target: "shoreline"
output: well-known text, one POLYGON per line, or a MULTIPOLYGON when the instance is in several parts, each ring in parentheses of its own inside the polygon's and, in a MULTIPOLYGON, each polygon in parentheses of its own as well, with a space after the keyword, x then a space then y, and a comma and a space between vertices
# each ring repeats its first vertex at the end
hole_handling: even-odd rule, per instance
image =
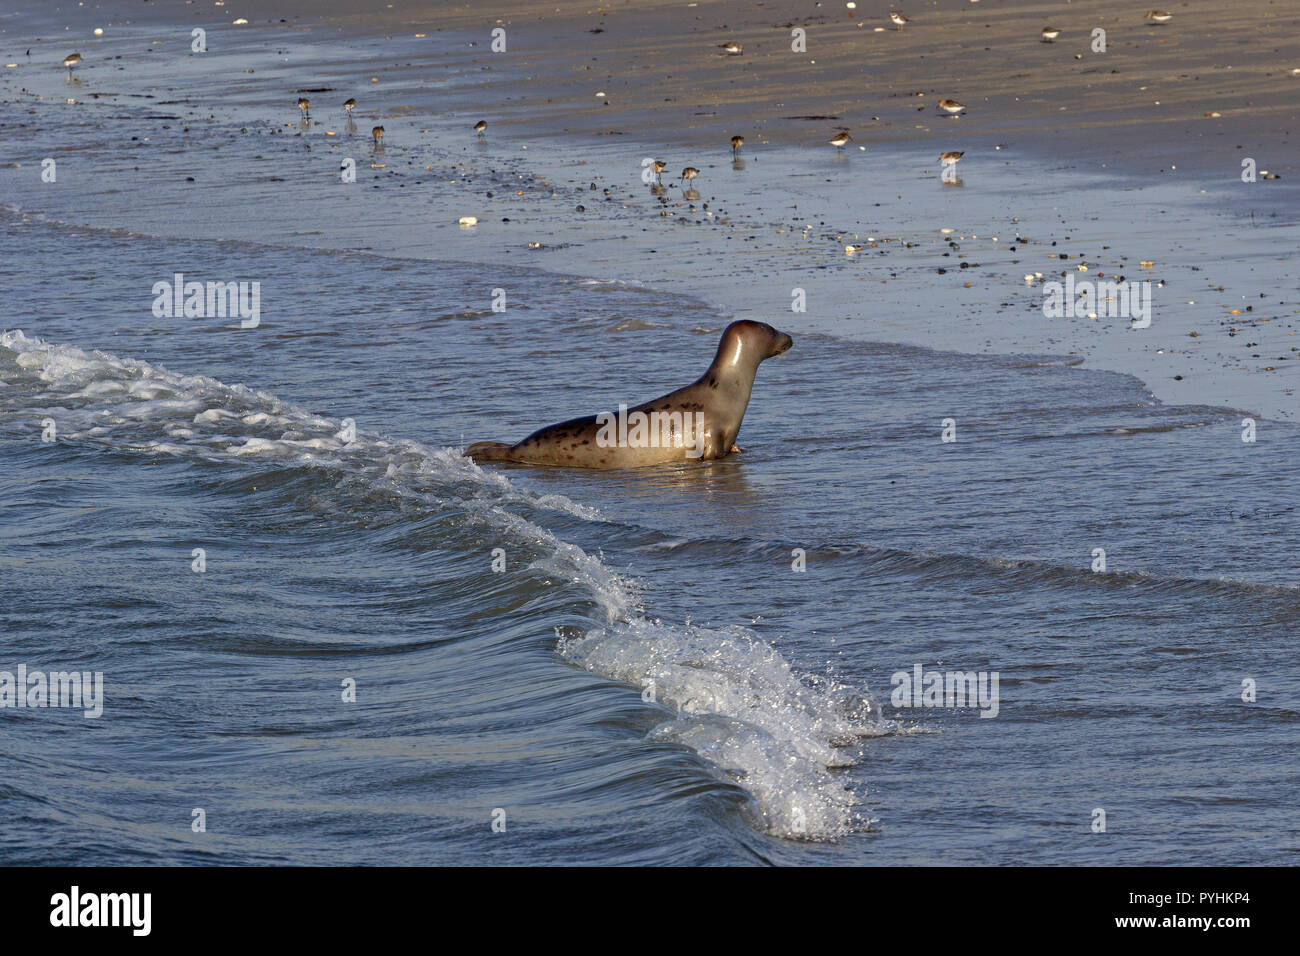
MULTIPOLYGON (((728 316, 756 318, 787 328, 971 354, 1079 356, 1091 367, 1134 375, 1163 402, 1248 410, 1265 418, 1300 418, 1294 277, 1270 249, 1300 247, 1290 179, 1249 185, 1261 208, 1277 203, 1265 228, 1248 224, 1249 209, 1224 190, 1198 192, 1185 165, 1149 182, 1131 172, 1054 166, 1031 149, 967 146, 964 187, 950 190, 938 184, 932 130, 895 142, 870 140, 856 153, 747 141, 739 165, 717 143, 706 156, 674 150, 674 155, 704 169, 693 201, 665 181, 664 194, 646 196, 639 163, 652 149, 631 137, 592 137, 576 156, 571 148, 584 134, 545 121, 499 121, 494 114, 484 140, 472 136, 465 103, 485 95, 474 74, 517 71, 479 68, 484 54, 442 54, 459 65, 433 89, 412 68, 380 65, 387 52, 350 64, 366 43, 388 45, 372 36, 313 43, 319 86, 354 88, 390 131, 382 165, 364 185, 381 189, 372 205, 331 193, 321 179, 302 181, 286 166, 280 187, 195 202, 171 182, 158 194, 146 189, 113 220, 111 197, 84 204, 79 221, 105 227, 165 221, 181 206, 195 235, 256 241, 268 201, 299 220, 289 238, 308 248, 370 249, 392 255, 456 259, 490 268, 491 261, 511 261, 570 276, 636 280, 708 302, 728 316), (1155 326, 1142 340, 1100 322, 1047 325, 1028 299, 1079 267, 1082 277, 1152 279, 1157 284, 1155 326), (418 209, 392 195, 393 187, 419 186, 418 209), (790 289, 809 292, 808 312, 790 313, 790 289), (455 226, 458 215, 479 216, 472 233, 455 226), (347 76, 379 76, 369 90, 347 76), (854 258, 842 253, 847 243, 864 246, 854 258), (523 142, 530 123, 548 128, 523 142), (1268 340, 1244 354, 1245 338, 1268 340), (1038 276, 1027 288, 1021 274, 1038 276)), ((195 116, 227 114, 231 125, 263 123, 288 162, 290 149, 354 149, 347 139, 321 139, 330 122, 291 132, 267 76, 286 58, 246 51, 222 54, 228 64, 249 62, 253 76, 222 78, 241 102, 224 106, 222 95, 169 97, 195 116)), ((930 123, 986 142, 965 118, 930 123)), ((258 158, 242 150, 234 175, 251 178, 258 158)), ((325 27, 294 28, 297 37, 339 28, 326 7, 325 27)), ((175 164, 189 169, 199 157, 197 147, 175 164)), ((392 41, 416 52, 428 40, 392 41)), ((628 116, 618 103, 596 115, 628 116)), ((266 42, 286 52, 278 28, 266 42)), ((544 19, 536 30, 567 30, 544 19)), ((690 137, 675 127, 666 140, 690 137)))

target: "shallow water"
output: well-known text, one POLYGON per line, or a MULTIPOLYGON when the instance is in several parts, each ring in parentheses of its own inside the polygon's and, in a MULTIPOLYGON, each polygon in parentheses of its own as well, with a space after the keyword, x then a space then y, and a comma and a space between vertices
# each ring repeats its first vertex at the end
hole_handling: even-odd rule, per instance
POLYGON ((1277 857, 1286 838, 1284 743, 1296 718, 1285 637, 1296 625, 1294 501, 1278 479, 1294 426, 1267 423, 1255 445, 1241 443, 1236 414, 1157 405, 1131 380, 1057 364, 858 345, 810 335, 761 369, 740 460, 626 474, 479 469, 442 447, 478 437, 518 437, 533 423, 650 394, 679 361, 704 367, 723 320, 704 307, 646 290, 537 274, 508 277, 528 290, 507 314, 464 308, 474 271, 393 260, 317 253, 294 297, 310 320, 241 331, 217 320, 120 319, 102 308, 178 257, 232 276, 255 253, 269 272, 291 276, 298 253, 70 231, 9 218, 27 256, 96 262, 94 281, 69 285, 61 318, 33 302, 0 347, 7 494, 4 590, 6 661, 104 670, 108 702, 97 722, 67 711, 12 711, 6 853, 14 861, 111 861, 638 861, 1050 859, 1174 862, 1193 835, 1218 862, 1277 857), (914 665, 1001 673, 1000 713, 890 708, 889 675, 914 665), (1093 804, 1112 808, 1112 837, 1087 832, 1093 804), (1267 688, 1255 706, 1235 702, 1243 675, 1267 688), (939 441, 939 419, 961 406, 957 443, 939 441), (507 810, 510 839, 493 840, 487 825, 494 807, 507 810), (581 356, 545 349, 541 334, 583 342, 581 356), (188 834, 189 811, 208 810, 209 835, 188 834), (342 704, 339 682, 356 678, 359 702, 342 704), (1108 573, 1089 571, 1094 546, 1107 549, 1108 573), (388 291, 383 309, 362 305, 378 282, 388 291), (44 418, 58 423, 58 442, 39 441, 44 418), (791 549, 807 550, 807 571, 791 571, 791 549), (193 548, 206 549, 207 571, 191 571, 193 548), (338 439, 344 417, 355 419, 356 441, 338 439), (491 572, 494 547, 505 549, 506 571, 491 572), (657 703, 637 693, 653 677, 657 703))
MULTIPOLYGON (((102 669, 107 697, 100 719, 65 710, 6 710, 0 851, 8 862, 435 863, 1183 863, 1289 862, 1296 853, 1294 631, 1298 621, 1295 423, 1260 419, 1255 443, 1241 441, 1243 409, 1159 404, 1138 381, 1054 354, 974 355, 868 342, 782 320, 796 347, 761 368, 740 441, 747 453, 716 463, 615 474, 472 465, 455 451, 476 439, 516 440, 539 425, 652 397, 702 372, 729 317, 705 302, 651 287, 500 264, 495 246, 458 231, 457 261, 431 260, 412 226, 392 235, 356 196, 298 220, 294 183, 243 184, 231 208, 267 207, 264 242, 184 239, 217 233, 220 161, 175 144, 215 197, 187 207, 178 189, 124 178, 132 162, 103 149, 96 162, 123 165, 121 193, 70 169, 55 197, 26 186, 0 218, 0 289, 8 306, 1 345, 0 667, 102 669), (153 316, 151 286, 178 271, 203 279, 261 280, 262 323, 153 316), (890 675, 915 667, 1000 674, 999 710, 893 707, 890 675), (368 228, 385 255, 299 245, 332 245, 368 228), (76 225, 125 220, 136 209, 135 231, 76 225), (1258 682, 1258 702, 1241 702, 1242 679, 1258 682), (1107 833, 1090 832, 1094 808, 1107 810, 1107 833), (202 807, 208 832, 190 832, 191 810, 202 807), (495 287, 507 289, 507 311, 491 311, 495 287), (340 699, 346 678, 357 681, 357 703, 340 699), (495 809, 506 811, 506 834, 490 831, 495 809), (940 441, 943 419, 955 420, 956 442, 940 441)), ((514 177, 540 208, 550 195, 515 168, 483 163, 494 190, 514 177)), ((71 146, 103 136, 42 121, 24 121, 71 146)), ((452 210, 445 189, 425 200, 437 222, 452 210)), ((235 217, 226 235, 253 233, 257 224, 235 217)))

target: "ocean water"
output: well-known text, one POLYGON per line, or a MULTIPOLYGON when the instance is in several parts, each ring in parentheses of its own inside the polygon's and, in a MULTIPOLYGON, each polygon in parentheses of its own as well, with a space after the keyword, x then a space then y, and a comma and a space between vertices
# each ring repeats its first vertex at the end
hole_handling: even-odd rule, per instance
POLYGON ((167 240, 71 228, 6 213, 3 281, 12 310, 0 346, 0 460, 5 461, 0 590, 5 668, 102 670, 104 715, 57 709, 6 711, 3 852, 7 862, 310 863, 1182 862, 1193 841, 1207 864, 1292 860, 1295 699, 1290 663, 1300 597, 1295 586, 1294 425, 1261 422, 1251 445, 1232 410, 1157 405, 1136 381, 1046 357, 975 357, 798 334, 793 351, 762 366, 740 443, 748 452, 721 462, 624 473, 476 467, 456 451, 476 438, 516 439, 541 422, 646 397, 707 365, 725 317, 699 303, 626 284, 508 270, 507 282, 525 290, 504 314, 475 306, 476 270, 388 258, 167 240), (181 260, 233 277, 254 257, 297 309, 249 330, 223 320, 153 318, 147 282, 181 260), (999 710, 892 707, 891 675, 915 667, 999 673, 999 710), (66 270, 54 296, 29 296, 31 261, 66 270), (1259 700, 1240 701, 1243 677, 1258 682, 1259 700), (1107 833, 1089 830, 1095 808, 1107 809, 1107 833), (192 809, 206 811, 207 833, 190 832, 192 809), (942 418, 955 417, 957 441, 941 442, 942 418), (1106 549, 1106 573, 1091 571, 1096 547, 1106 549), (345 679, 356 680, 356 703, 342 702, 345 679))
MULTIPOLYGON (((694 379, 710 361, 729 309, 640 280, 640 245, 671 250, 626 197, 552 179, 479 143, 454 153, 386 115, 394 142, 363 162, 355 192, 335 192, 338 157, 320 132, 282 129, 237 55, 224 51, 225 85, 188 60, 173 76, 126 27, 130 43, 110 96, 91 59, 79 80, 23 75, 25 110, 7 112, 0 227, 0 669, 102 671, 105 697, 98 719, 70 709, 0 710, 0 858, 9 863, 430 864, 1238 864, 1295 862, 1296 630, 1300 619, 1297 425, 1222 406, 1160 404, 1137 379, 1084 366, 1071 354, 975 355, 864 341, 783 309, 764 317, 795 337, 792 351, 761 366, 736 457, 632 473, 476 466, 458 452, 476 439, 516 440, 543 424, 645 400, 694 379), (260 280, 261 323, 153 315, 153 286, 178 272, 202 280, 260 280), (998 674, 997 708, 896 706, 894 675, 922 671, 998 674), (631 251, 587 237, 599 268, 550 272, 523 240, 576 241, 568 214, 580 196, 631 251), (519 194, 505 211, 521 254, 503 262, 492 234, 454 229, 472 191, 519 194), (42 156, 58 158, 58 189, 37 182, 42 156)), ((805 256, 810 271, 844 267, 831 247, 805 256)), ((1279 264, 1252 249, 1252 264, 1278 289, 1279 264)), ((801 180, 796 199, 831 203, 823 184, 801 180)), ((677 252, 684 272, 702 263, 704 240, 677 252)), ((972 271, 978 294, 997 302, 995 282, 972 271)))

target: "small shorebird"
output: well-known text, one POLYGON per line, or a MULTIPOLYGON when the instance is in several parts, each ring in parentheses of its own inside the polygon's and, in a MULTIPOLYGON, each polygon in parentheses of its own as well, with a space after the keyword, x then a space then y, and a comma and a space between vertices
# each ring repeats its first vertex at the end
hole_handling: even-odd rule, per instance
POLYGON ((967 108, 954 99, 943 99, 938 104, 939 109, 952 116, 957 116, 967 108))
POLYGON ((718 46, 725 51, 727 55, 741 55, 743 52, 743 46, 739 42, 732 41, 718 46))
POLYGON ((699 175, 699 171, 697 168, 688 166, 683 169, 681 175, 681 181, 686 181, 695 179, 699 175))
POLYGON ((745 141, 743 136, 737 135, 731 137, 730 143, 733 151, 733 157, 736 156, 743 145, 745 141))
POLYGON ((653 162, 653 169, 656 180, 661 181, 661 174, 666 169, 667 165, 666 161, 659 161, 657 160, 653 162))
POLYGON ((852 138, 847 130, 842 130, 834 136, 828 142, 838 149, 842 149, 852 138))
POLYGON ((896 26, 898 31, 902 30, 907 22, 910 22, 910 19, 899 12, 891 10, 890 15, 890 19, 896 26))
POLYGON ((349 114, 356 108, 356 102, 355 98, 350 98, 344 102, 343 106, 346 112, 349 114))
POLYGON ((1043 42, 1052 42, 1059 36, 1061 31, 1057 28, 1051 27, 1043 27, 1041 34, 1043 42))
POLYGON ((383 125, 373 127, 372 132, 372 137, 376 145, 378 145, 384 136, 385 131, 383 125))
POLYGON ((65 57, 62 62, 68 71, 69 77, 71 77, 73 69, 80 64, 82 57, 80 53, 75 52, 65 57))
POLYGON ((943 167, 955 166, 961 159, 964 155, 964 151, 951 151, 942 153, 939 159, 943 167))
POLYGON ((484 135, 488 123, 484 120, 480 120, 473 127, 477 134, 480 136, 484 135))
POLYGON ((1172 14, 1161 10, 1152 10, 1146 13, 1145 18, 1152 21, 1157 24, 1163 24, 1172 19, 1172 14))
POLYGON ((309 119, 309 115, 310 101, 306 98, 300 97, 297 102, 297 106, 302 112, 305 119, 309 119))

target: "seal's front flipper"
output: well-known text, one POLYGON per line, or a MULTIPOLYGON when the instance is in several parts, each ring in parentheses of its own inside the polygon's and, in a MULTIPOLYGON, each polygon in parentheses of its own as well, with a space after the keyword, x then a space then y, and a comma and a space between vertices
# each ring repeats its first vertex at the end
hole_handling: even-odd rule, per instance
POLYGON ((505 460, 512 447, 504 443, 492 441, 476 442, 465 451, 465 456, 478 461, 486 461, 505 460))
POLYGON ((730 449, 728 453, 743 453, 746 451, 733 442, 730 449))

